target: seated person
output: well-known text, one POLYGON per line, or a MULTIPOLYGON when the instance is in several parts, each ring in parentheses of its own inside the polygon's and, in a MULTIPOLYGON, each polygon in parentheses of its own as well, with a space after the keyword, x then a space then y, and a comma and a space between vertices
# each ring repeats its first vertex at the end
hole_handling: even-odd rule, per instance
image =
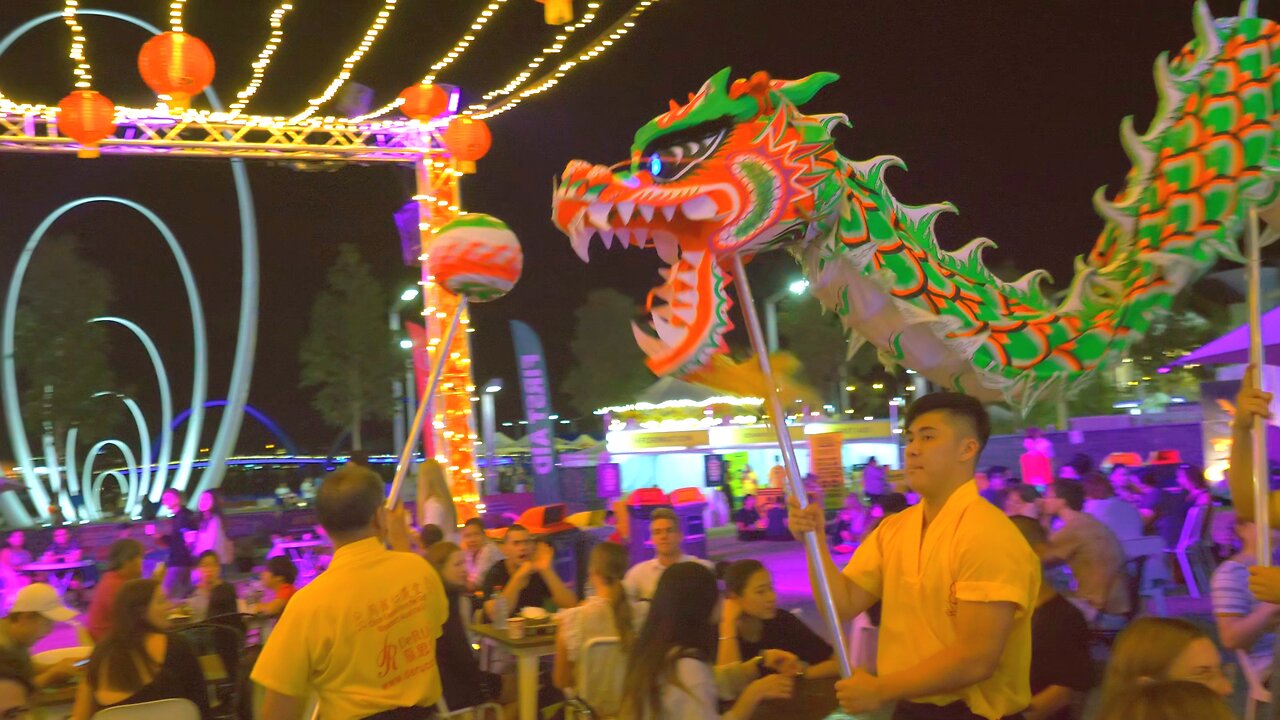
POLYGON ((83 552, 71 537, 70 531, 66 528, 59 528, 53 531, 52 541, 40 558, 42 562, 78 562, 83 559, 83 552))
POLYGON ((180 636, 168 634, 170 605, 160 583, 149 578, 127 581, 117 596, 112 632, 93 649, 84 680, 79 685, 72 720, 87 720, 96 713, 106 708, 174 698, 188 699, 195 704, 204 720, 210 719, 209 699, 202 668, 187 643, 180 636))
POLYGON ((828 524, 829 543, 833 551, 842 553, 851 552, 865 534, 867 525, 871 519, 870 514, 856 494, 849 494, 846 498, 845 504, 837 514, 836 519, 828 524))
POLYGON ((14 652, 7 650, 0 650, 0 718, 7 720, 25 720, 34 717, 31 702, 34 691, 31 678, 26 674, 21 660, 14 652))
POLYGON ((467 586, 470 591, 480 590, 483 586, 484 577, 492 567, 503 560, 502 550, 488 537, 483 520, 479 517, 473 517, 466 521, 460 532, 460 541, 467 570, 467 586))
POLYGON ((647 604, 653 597, 662 574, 670 567, 681 562, 696 562, 709 569, 713 567, 707 560, 685 554, 682 548, 683 534, 679 519, 670 508, 658 508, 652 512, 650 519, 650 537, 655 553, 653 558, 636 564, 628 570, 623 580, 623 584, 631 603, 644 605, 636 608, 638 616, 642 619, 647 611, 647 604))
POLYGON ((1045 563, 1063 562, 1070 568, 1077 585, 1075 596, 1071 598, 1092 622, 1099 614, 1124 615, 1131 610, 1125 566, 1125 553, 1114 533, 1097 519, 1083 512, 1084 490, 1079 481, 1059 480, 1051 485, 1043 504, 1044 511, 1062 520, 1062 526, 1046 542, 1033 548, 1045 563))
POLYGON ((739 662, 760 655, 766 650, 783 650, 797 657, 804 668, 807 664, 806 678, 836 677, 839 673, 839 664, 831 646, 791 612, 777 610, 777 597, 770 572, 756 559, 745 559, 733 563, 727 570, 724 577, 727 593, 721 612, 717 665, 739 662))
POLYGON ((143 544, 129 538, 114 541, 108 552, 108 570, 94 589, 89 608, 87 630, 94 641, 99 642, 109 633, 116 596, 124 583, 142 577, 143 555, 143 544))
POLYGON ((550 545, 539 542, 535 550, 533 540, 528 530, 519 524, 508 527, 502 546, 505 559, 492 567, 486 575, 482 590, 488 599, 483 607, 489 618, 496 618, 495 601, 499 589, 507 601, 508 612, 515 614, 525 607, 547 608, 549 604, 560 608, 577 606, 577 596, 568 589, 555 571, 553 564, 554 552, 550 545))
POLYGON ((467 632, 471 611, 470 599, 467 594, 466 565, 462 549, 452 542, 440 541, 427 550, 427 559, 438 572, 448 596, 449 614, 436 645, 436 653, 445 703, 452 711, 476 706, 490 701, 500 701, 503 695, 502 676, 481 670, 467 632))
POLYGON ((31 647, 50 634, 57 622, 69 622, 78 614, 63 605, 53 587, 44 583, 32 583, 18 591, 6 617, 0 620, 0 647, 15 653, 24 666, 24 671, 32 680, 33 685, 38 689, 61 683, 77 674, 73 659, 66 659, 51 665, 42 665, 34 662, 30 654, 31 647))
MULTIPOLYGON (((1051 583, 1043 582, 1032 618, 1032 652, 1030 674, 1032 698, 1030 706, 1023 714, 1026 720, 1077 720, 1076 703, 1093 685, 1092 660, 1090 655, 1088 625, 1081 611, 1055 591, 1051 583)), ((1046 531, 1038 521, 1025 516, 1013 516, 1013 522, 1033 548, 1047 543, 1046 531)))
POLYGON ((251 605, 249 609, 251 613, 271 617, 278 617, 284 610, 289 600, 296 591, 294 584, 297 577, 297 567, 287 556, 277 556, 267 560, 266 565, 261 574, 260 579, 262 586, 273 593, 272 599, 251 605))
POLYGON ((239 612, 238 597, 234 585, 223 580, 221 574, 221 563, 216 553, 210 549, 199 556, 197 567, 200 579, 193 594, 188 600, 193 620, 199 622, 219 617, 220 622, 236 629, 243 635, 245 631, 243 620, 238 617, 239 612))
POLYGON ((1025 517, 1038 520, 1041 516, 1040 503, 1040 493, 1035 486, 1023 483, 1010 487, 1005 499, 1003 510, 1010 517, 1025 517))
POLYGON ((1241 550, 1216 568, 1211 577, 1211 597, 1219 635, 1222 645, 1231 650, 1240 650, 1246 653, 1253 668, 1260 676, 1266 677, 1272 665, 1277 626, 1280 622, 1280 605, 1259 601, 1249 589, 1249 568, 1257 565, 1256 553, 1257 537, 1254 521, 1235 516, 1235 530, 1241 542, 1241 550))
POLYGON ((436 543, 445 539, 445 535, 442 529, 437 525, 429 523, 422 526, 419 531, 418 535, 421 551, 425 553, 428 550, 436 543))
POLYGON ((1140 537, 1144 534, 1144 520, 1135 505, 1117 496, 1112 482, 1100 473, 1094 472, 1086 472, 1081 481, 1085 490, 1087 499, 1083 510, 1104 524, 1122 541, 1133 538, 1140 537))
POLYGON ((761 540, 768 522, 761 515, 757 508, 757 500, 755 495, 749 494, 743 497, 742 507, 735 513, 734 520, 737 531, 738 540, 748 541, 761 540))
POLYGON ((620 545, 606 542, 592 548, 588 563, 588 582, 595 593, 577 607, 561 610, 557 615, 556 650, 553 673, 553 682, 557 688, 564 689, 576 686, 578 665, 586 660, 585 655, 588 642, 600 638, 615 638, 619 640, 616 651, 591 658, 595 665, 586 669, 584 686, 576 687, 577 695, 602 717, 616 717, 621 709, 621 683, 626 653, 630 650, 636 631, 635 616, 621 584, 630 559, 627 550, 620 545))

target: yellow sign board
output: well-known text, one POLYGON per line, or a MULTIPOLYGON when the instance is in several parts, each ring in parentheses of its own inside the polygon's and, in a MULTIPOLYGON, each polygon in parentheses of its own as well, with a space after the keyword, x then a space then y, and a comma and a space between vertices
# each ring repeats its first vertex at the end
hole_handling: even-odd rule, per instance
POLYGON ((838 432, 825 433, 808 435, 810 454, 810 472, 816 476, 824 489, 829 492, 837 488, 842 488, 844 483, 844 470, 842 458, 843 435, 838 432))
POLYGON ((608 434, 608 451, 612 453, 622 453, 652 450, 663 448, 689 448, 709 445, 708 431, 702 430, 692 431, 636 431, 614 432, 608 434))

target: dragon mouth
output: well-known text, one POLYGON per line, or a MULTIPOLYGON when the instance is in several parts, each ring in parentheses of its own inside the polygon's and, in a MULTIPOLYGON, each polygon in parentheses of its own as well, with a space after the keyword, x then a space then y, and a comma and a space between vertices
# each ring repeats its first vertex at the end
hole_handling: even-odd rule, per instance
POLYGON ((650 292, 646 302, 649 329, 632 324, 637 343, 648 357, 647 364, 656 375, 686 375, 706 366, 714 355, 727 350, 724 337, 733 327, 727 316, 731 303, 725 291, 732 278, 710 250, 709 238, 736 212, 731 194, 715 188, 642 185, 633 178, 619 181, 608 168, 577 162, 569 164, 553 200, 553 221, 567 235, 576 254, 587 263, 592 240, 598 237, 606 249, 653 248, 666 266, 658 270, 664 281, 650 292))

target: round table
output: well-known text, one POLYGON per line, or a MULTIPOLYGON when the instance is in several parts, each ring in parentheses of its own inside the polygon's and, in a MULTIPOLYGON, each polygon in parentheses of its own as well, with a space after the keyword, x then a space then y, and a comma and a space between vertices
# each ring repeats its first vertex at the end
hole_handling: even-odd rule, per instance
POLYGON ((47 573, 49 582, 58 592, 60 596, 64 595, 77 573, 89 568, 95 567, 96 563, 91 560, 81 560, 77 561, 57 561, 29 563, 18 568, 20 572, 27 574, 47 573))

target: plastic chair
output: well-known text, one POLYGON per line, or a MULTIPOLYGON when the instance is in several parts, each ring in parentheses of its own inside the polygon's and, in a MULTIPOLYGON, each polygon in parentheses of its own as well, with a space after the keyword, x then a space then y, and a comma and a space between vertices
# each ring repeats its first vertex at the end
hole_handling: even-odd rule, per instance
POLYGON ((240 683, 240 659, 244 649, 244 635, 235 628, 221 622, 230 619, 239 619, 239 616, 218 616, 205 622, 177 629, 172 632, 189 643, 200 664, 207 687, 212 691, 211 713, 214 718, 238 718, 240 683))
POLYGON ((1121 541, 1128 561, 1131 563, 1141 558, 1138 598, 1143 604, 1150 603, 1156 616, 1163 617, 1167 616, 1163 580, 1152 579, 1149 571, 1153 559, 1162 563, 1165 551, 1164 540, 1158 536, 1142 536, 1121 541))
POLYGON ((622 649, 621 640, 617 637, 597 637, 587 641, 575 669, 575 679, 571 702, 567 704, 568 718, 615 718, 621 708, 626 665, 626 656, 622 649))
POLYGON ((876 661, 878 646, 878 628, 873 625, 868 615, 864 612, 855 617, 852 623, 849 639, 849 653, 850 661, 854 667, 863 669, 872 674, 876 673, 877 666, 876 661))
POLYGON ((466 708, 450 711, 442 697, 437 704, 438 716, 440 720, 454 719, 459 720, 503 720, 503 707, 499 703, 490 702, 466 708))
POLYGON ((1180 566, 1187 589, 1192 598, 1201 598, 1200 586, 1208 587, 1206 575, 1207 559, 1205 555, 1204 538, 1207 517, 1209 506, 1195 506, 1189 508, 1176 548, 1170 550, 1175 556, 1180 566))
POLYGON ((1249 655, 1242 650, 1235 650, 1236 657, 1242 673, 1246 680, 1247 686, 1244 720, 1256 720, 1258 704, 1270 704, 1273 698, 1272 694, 1265 686, 1265 679, 1254 665, 1249 655))
POLYGON ((202 720, 197 706, 186 698, 176 698, 129 705, 122 705, 104 709, 93 715, 93 720, 202 720))

